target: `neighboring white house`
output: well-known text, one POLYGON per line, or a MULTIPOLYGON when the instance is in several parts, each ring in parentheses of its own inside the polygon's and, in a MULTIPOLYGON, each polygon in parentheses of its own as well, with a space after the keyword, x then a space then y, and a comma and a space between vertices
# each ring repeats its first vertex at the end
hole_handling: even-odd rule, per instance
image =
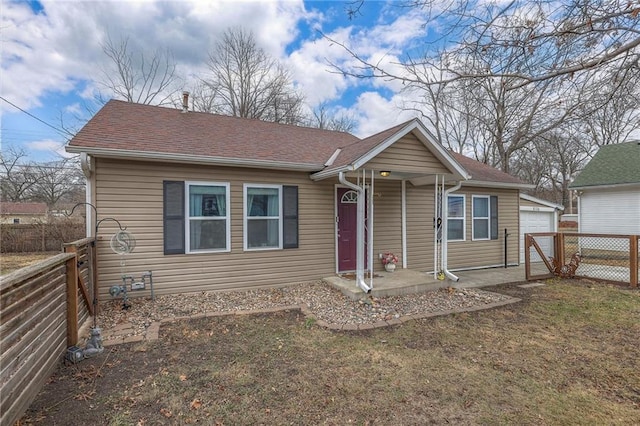
POLYGON ((640 141, 602 146, 593 158, 576 178, 569 188, 577 191, 578 197, 579 232, 584 233, 617 234, 640 234, 640 141))
MULTIPOLYGON (((528 233, 557 232, 558 228, 558 212, 564 210, 563 206, 525 194, 521 193, 519 210, 520 220, 520 263, 524 263, 525 259, 524 244, 524 235, 528 233)), ((553 237, 544 237, 536 239, 540 247, 547 256, 553 256, 552 245, 553 237)), ((538 254, 533 252, 531 259, 533 261, 540 261, 538 254)))

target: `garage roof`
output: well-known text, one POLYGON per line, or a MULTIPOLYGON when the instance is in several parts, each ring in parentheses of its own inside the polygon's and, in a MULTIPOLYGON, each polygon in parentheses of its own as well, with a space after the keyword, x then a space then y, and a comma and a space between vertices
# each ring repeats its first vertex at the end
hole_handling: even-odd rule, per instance
POLYGON ((608 145, 602 146, 596 154, 576 178, 568 187, 572 189, 578 189, 588 187, 616 185, 631 184, 640 183, 640 141, 634 141, 632 142, 608 145))

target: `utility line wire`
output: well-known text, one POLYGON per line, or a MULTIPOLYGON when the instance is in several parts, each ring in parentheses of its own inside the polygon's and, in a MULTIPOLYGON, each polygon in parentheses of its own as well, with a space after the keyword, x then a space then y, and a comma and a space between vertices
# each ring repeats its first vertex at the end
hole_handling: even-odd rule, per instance
POLYGON ((48 123, 36 116, 23 109, 1 96, 0 95, 0 99, 22 112, 34 119, 51 128, 60 134, 65 137, 73 136, 73 134, 63 129, 60 129, 48 123))

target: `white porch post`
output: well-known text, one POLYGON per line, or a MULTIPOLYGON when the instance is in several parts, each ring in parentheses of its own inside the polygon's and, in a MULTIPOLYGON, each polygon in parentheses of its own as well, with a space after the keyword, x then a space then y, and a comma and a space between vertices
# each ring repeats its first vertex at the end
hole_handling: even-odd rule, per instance
MULTIPOLYGON (((357 204, 357 232, 356 237, 357 241, 356 260, 356 283, 361 289, 367 293, 371 292, 371 287, 364 281, 364 273, 365 237, 365 204, 366 200, 365 191, 365 183, 363 178, 362 186, 356 185, 346 179, 344 172, 339 172, 339 179, 340 183, 352 189, 358 193, 357 204)), ((362 174, 364 178, 366 175, 362 174)))

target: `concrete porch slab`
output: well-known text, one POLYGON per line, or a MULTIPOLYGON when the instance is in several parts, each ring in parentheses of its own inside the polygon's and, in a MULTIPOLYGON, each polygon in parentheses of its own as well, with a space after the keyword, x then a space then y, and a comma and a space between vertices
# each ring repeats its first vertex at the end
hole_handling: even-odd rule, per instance
MULTIPOLYGON (((356 284, 355 279, 337 275, 323 278, 323 280, 353 300, 363 299, 369 296, 380 297, 397 296, 430 291, 448 287, 459 288, 483 287, 513 282, 525 281, 524 265, 519 267, 498 268, 453 272, 460 278, 458 282, 454 282, 448 279, 441 281, 433 278, 433 274, 409 269, 397 269, 393 272, 379 271, 375 273, 373 281, 373 289, 369 295, 363 292, 356 284)), ((368 279, 364 282, 369 283, 368 279)))

